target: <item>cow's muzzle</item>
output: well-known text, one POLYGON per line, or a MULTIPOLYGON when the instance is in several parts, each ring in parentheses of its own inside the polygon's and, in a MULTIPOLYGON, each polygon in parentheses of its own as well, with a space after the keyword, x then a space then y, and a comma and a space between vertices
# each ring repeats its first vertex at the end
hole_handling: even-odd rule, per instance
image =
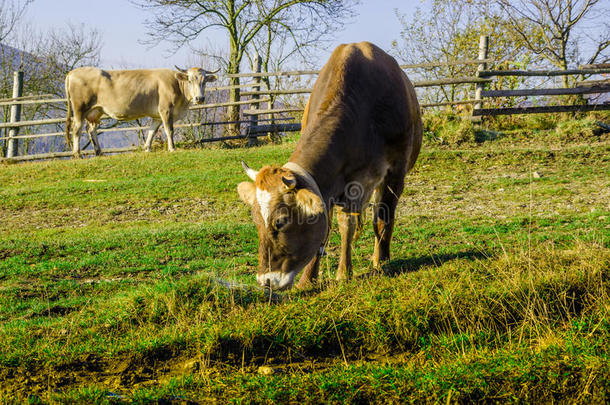
POLYGON ((202 97, 193 97, 195 98, 193 100, 195 104, 203 104, 205 100, 205 97, 201 96, 202 97))
POLYGON ((297 272, 282 273, 277 271, 257 275, 257 281, 262 287, 269 288, 273 290, 284 290, 289 289, 293 286, 295 277, 297 272))

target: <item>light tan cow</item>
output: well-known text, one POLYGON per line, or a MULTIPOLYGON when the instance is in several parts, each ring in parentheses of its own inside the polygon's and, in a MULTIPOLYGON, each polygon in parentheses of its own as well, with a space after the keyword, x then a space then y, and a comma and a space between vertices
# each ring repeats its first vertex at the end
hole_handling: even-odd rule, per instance
POLYGON ((92 67, 82 67, 73 70, 66 75, 65 86, 68 107, 66 122, 66 140, 68 145, 72 144, 73 156, 80 157, 79 139, 83 121, 87 121, 87 131, 94 146, 96 155, 101 155, 101 150, 97 137, 97 129, 103 114, 120 121, 130 120, 151 116, 152 121, 147 134, 145 150, 150 151, 152 139, 162 123, 168 140, 168 151, 174 151, 174 123, 186 115, 190 103, 201 104, 205 101, 204 93, 206 83, 217 80, 215 73, 194 67, 187 70, 177 68, 178 72, 169 69, 133 70, 104 70, 92 67), (74 115, 72 123, 71 110, 74 115))
POLYGON ((375 235, 373 263, 376 267, 390 258, 390 244, 398 199, 403 190, 405 175, 415 164, 422 142, 422 124, 419 105, 412 84, 392 57, 371 43, 363 42, 356 44, 339 45, 318 76, 304 113, 301 137, 288 162, 282 166, 265 166, 257 171, 244 164, 245 172, 253 181, 240 183, 237 188, 241 199, 252 207, 252 214, 259 235, 259 265, 257 280, 262 285, 279 290, 292 287, 296 274, 305 269, 298 286, 304 286, 317 278, 320 256, 328 237, 332 208, 337 207, 341 244, 341 251, 337 279, 349 279, 352 273, 351 245, 361 213, 374 193, 373 227, 375 235))

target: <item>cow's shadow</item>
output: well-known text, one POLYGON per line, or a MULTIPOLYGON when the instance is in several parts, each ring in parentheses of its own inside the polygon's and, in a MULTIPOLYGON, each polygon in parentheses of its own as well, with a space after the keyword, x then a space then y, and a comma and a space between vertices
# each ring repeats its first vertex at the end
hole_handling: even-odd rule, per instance
MULTIPOLYGON (((381 269, 374 269, 354 276, 354 280, 376 277, 396 277, 403 274, 417 271, 424 267, 439 267, 444 263, 459 259, 474 260, 487 259, 495 254, 490 251, 472 250, 447 254, 431 255, 392 260, 384 264, 381 269)), ((316 296, 321 292, 337 285, 342 282, 332 279, 325 279, 324 281, 316 283, 299 291, 298 296, 303 297, 316 296)))
POLYGON ((454 253, 437 255, 430 255, 415 257, 404 259, 395 259, 383 264, 381 269, 359 275, 358 278, 365 278, 377 275, 384 275, 390 277, 395 277, 405 273, 415 272, 424 267, 433 266, 437 267, 446 262, 458 259, 465 259, 470 260, 485 259, 494 256, 492 252, 477 250, 471 250, 454 253))

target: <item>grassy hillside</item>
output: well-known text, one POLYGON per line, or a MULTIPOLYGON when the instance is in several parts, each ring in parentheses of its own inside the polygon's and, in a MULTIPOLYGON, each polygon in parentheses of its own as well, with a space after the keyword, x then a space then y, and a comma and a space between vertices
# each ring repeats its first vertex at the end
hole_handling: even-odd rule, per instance
POLYGON ((213 149, 133 154, 82 160, 42 162, 0 167, 0 401, 119 403, 295 402, 314 403, 524 401, 610 401, 610 316, 610 141, 596 136, 567 138, 559 130, 507 136, 477 144, 470 137, 469 127, 457 142, 446 142, 447 137, 431 136, 407 184, 399 208, 391 261, 380 274, 370 267, 373 235, 369 220, 355 248, 354 280, 340 284, 333 282, 340 242, 335 228, 323 267, 320 287, 270 296, 256 286, 257 235, 247 207, 237 198, 236 185, 245 179, 240 163, 243 158, 252 167, 287 161, 294 142, 247 149, 213 149))

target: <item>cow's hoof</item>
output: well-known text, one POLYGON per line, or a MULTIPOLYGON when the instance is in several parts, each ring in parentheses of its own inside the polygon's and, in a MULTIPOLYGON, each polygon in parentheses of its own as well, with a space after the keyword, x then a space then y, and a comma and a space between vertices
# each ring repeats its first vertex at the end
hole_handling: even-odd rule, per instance
POLYGON ((384 256, 380 257, 374 256, 372 258, 372 263, 374 268, 378 270, 381 270, 386 263, 389 262, 390 258, 389 256, 384 256))
POLYGON ((302 290, 310 288, 317 286, 317 280, 315 279, 305 279, 301 278, 297 284, 296 287, 298 290, 302 290))
POLYGON ((345 282, 351 280, 352 276, 351 272, 346 274, 347 273, 343 273, 339 272, 338 273, 336 277, 336 280, 340 282, 345 282))

